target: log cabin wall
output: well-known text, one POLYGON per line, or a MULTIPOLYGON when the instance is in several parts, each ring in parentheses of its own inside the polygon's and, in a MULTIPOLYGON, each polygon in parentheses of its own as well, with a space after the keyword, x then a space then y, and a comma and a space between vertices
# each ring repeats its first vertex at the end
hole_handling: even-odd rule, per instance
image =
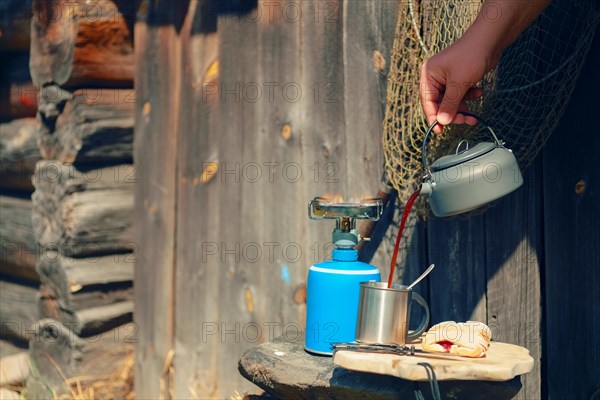
POLYGON ((133 24, 136 2, 109 0, 85 1, 39 0, 31 3, 32 17, 30 25, 31 39, 29 70, 33 84, 38 92, 38 104, 36 138, 41 159, 34 167, 31 219, 39 253, 35 267, 41 281, 36 308, 39 314, 31 331, 29 352, 34 372, 27 381, 28 395, 42 397, 51 389, 61 393, 68 390, 63 379, 81 375, 101 376, 116 369, 125 362, 135 336, 135 327, 131 324, 133 308, 133 272, 138 250, 133 237, 133 188, 137 178, 132 155, 135 92, 133 88, 133 24))
MULTIPOLYGON (((14 4, 11 10, 2 10, 0 21, 0 111, 0 358, 26 351, 32 326, 39 318, 37 303, 39 291, 39 276, 35 269, 37 258, 37 247, 31 220, 32 208, 31 196, 33 189, 31 180, 36 162, 41 158, 36 142, 36 136, 38 124, 35 118, 37 106, 37 95, 29 74, 30 4, 14 4)), ((4 360, 0 364, 0 376, 5 377, 5 364, 4 360)), ((6 384, 0 378, 0 386, 6 384)))

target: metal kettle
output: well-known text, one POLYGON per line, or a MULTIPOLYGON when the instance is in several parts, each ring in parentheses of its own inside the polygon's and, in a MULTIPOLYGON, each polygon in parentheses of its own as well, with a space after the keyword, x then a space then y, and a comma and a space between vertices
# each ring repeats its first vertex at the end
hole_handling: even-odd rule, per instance
POLYGON ((495 200, 514 191, 523 184, 522 175, 513 152, 505 146, 503 141, 499 140, 491 127, 476 115, 464 112, 458 112, 464 115, 472 116, 485 126, 493 138, 493 142, 481 142, 470 148, 466 140, 461 141, 458 145, 455 153, 443 156, 428 166, 426 158, 426 147, 428 139, 433 129, 439 122, 434 122, 427 131, 422 146, 422 162, 424 173, 421 189, 421 195, 428 196, 428 201, 434 215, 441 217, 450 216, 470 211, 495 200))

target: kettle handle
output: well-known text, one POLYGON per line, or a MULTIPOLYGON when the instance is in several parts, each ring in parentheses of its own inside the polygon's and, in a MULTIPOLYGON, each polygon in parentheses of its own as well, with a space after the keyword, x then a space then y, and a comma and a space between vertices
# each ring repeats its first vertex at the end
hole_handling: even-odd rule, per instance
MULTIPOLYGON (((422 160, 423 170, 425 171, 426 177, 431 175, 429 168, 426 161, 426 145, 429 137, 433 129, 438 123, 436 119, 429 127, 425 135, 422 146, 422 160)), ((467 116, 473 117, 480 123, 484 125, 490 132, 494 139, 494 142, 499 146, 503 146, 503 142, 500 141, 492 129, 487 122, 480 117, 474 114, 467 112, 462 111, 458 111, 457 114, 461 114, 467 116)))

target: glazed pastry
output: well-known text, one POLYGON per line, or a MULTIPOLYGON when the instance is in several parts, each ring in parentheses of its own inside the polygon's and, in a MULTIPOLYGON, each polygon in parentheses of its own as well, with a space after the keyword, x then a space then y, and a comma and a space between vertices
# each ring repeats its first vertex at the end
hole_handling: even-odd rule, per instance
POLYGON ((424 351, 429 352, 443 352, 468 357, 483 357, 489 347, 492 334, 490 328, 483 323, 474 321, 468 321, 465 323, 457 323, 453 321, 446 321, 433 326, 425 335, 422 345, 424 351))

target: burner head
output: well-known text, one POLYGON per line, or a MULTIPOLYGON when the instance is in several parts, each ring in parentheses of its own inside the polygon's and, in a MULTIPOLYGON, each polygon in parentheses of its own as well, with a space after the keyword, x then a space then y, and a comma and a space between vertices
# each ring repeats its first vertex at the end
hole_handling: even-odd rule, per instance
POLYGON ((355 228, 356 224, 356 219, 367 219, 373 221, 377 221, 383 211, 383 203, 381 199, 377 198, 364 199, 357 202, 345 202, 341 200, 324 197, 316 197, 309 203, 308 210, 309 218, 314 220, 327 219, 336 219, 336 227, 333 232, 333 243, 340 248, 352 248, 359 243, 361 238, 355 228))
POLYGON ((357 202, 346 202, 324 197, 315 197, 309 204, 309 217, 312 219, 334 219, 341 220, 342 218, 359 219, 368 219, 372 221, 377 221, 383 210, 383 204, 381 199, 377 198, 364 199, 357 202))

